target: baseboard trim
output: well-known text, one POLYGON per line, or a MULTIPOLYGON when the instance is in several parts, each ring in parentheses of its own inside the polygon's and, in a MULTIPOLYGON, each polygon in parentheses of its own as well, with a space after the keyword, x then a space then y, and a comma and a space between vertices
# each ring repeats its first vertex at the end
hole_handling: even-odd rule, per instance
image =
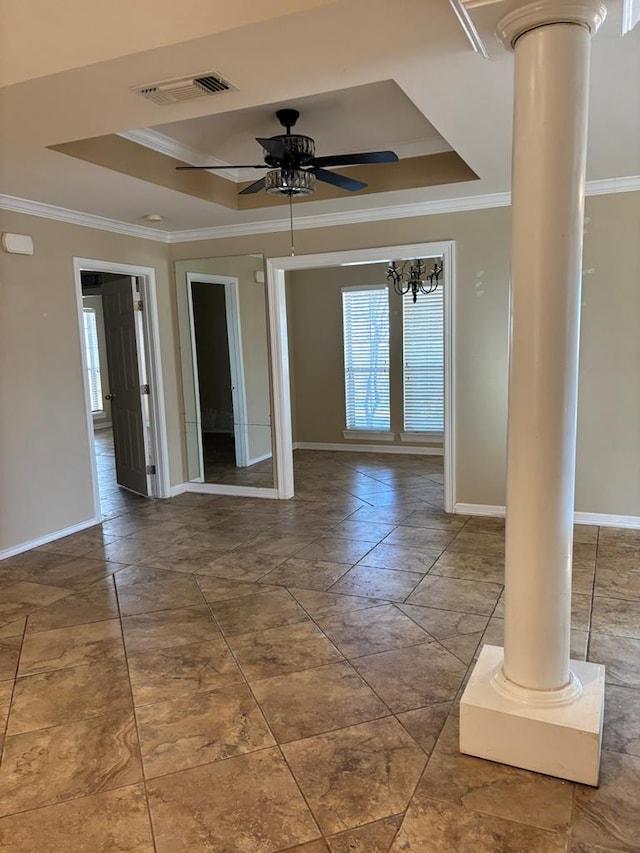
POLYGON ((219 495, 263 498, 270 499, 279 499, 279 495, 277 489, 273 488, 266 488, 207 483, 188 482, 184 484, 184 492, 219 495))
POLYGON ((272 451, 262 455, 254 458, 249 458, 247 467, 251 467, 251 466, 260 462, 265 461, 272 458, 272 451))
POLYGON ((54 532, 30 541, 22 543, 11 548, 0 551, 0 561, 24 552, 41 546, 81 531, 94 526, 100 524, 101 520, 98 516, 91 519, 80 523, 54 532))
POLYGON ((177 496, 183 493, 187 490, 187 483, 183 483, 170 487, 169 492, 169 498, 177 496))
MULTIPOLYGON (((640 516, 621 515, 580 512, 575 512, 573 521, 577 524, 599 526, 640 529, 640 516)), ((454 511, 458 514, 478 516, 505 517, 505 506, 460 503, 456 503, 454 511)))
POLYGON ((443 456, 444 452, 442 447, 419 446, 381 445, 368 444, 336 443, 296 442, 292 445, 294 450, 299 449, 356 452, 364 452, 384 454, 401 454, 420 455, 443 456))

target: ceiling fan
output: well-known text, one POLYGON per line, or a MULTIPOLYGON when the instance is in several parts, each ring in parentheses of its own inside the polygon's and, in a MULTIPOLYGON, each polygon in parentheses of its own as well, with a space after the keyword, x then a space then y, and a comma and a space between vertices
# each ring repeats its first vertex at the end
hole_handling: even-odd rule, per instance
MULTIPOLYGON (((253 194, 265 188, 268 193, 292 197, 312 194, 315 188, 316 179, 350 192, 356 192, 367 187, 366 183, 328 170, 326 167, 396 162, 399 157, 392 151, 380 151, 315 157, 315 142, 311 137, 290 133, 300 115, 296 109, 281 109, 276 112, 276 116, 287 133, 267 138, 255 138, 264 150, 264 164, 235 166, 231 168, 245 168, 268 169, 266 175, 243 189, 239 195, 253 194)), ((229 168, 229 166, 177 166, 177 170, 201 170, 229 168)))

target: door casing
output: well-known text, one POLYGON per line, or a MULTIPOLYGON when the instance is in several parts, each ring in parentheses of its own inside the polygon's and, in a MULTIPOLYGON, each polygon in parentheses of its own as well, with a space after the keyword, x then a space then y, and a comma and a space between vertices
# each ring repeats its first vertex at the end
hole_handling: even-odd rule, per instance
POLYGON ((83 383, 85 400, 89 460, 92 482, 94 522, 98 523, 101 519, 96 459, 93 447, 94 433, 84 342, 81 272, 104 272, 137 277, 140 284, 140 295, 144 308, 140 313, 141 319, 136 325, 139 351, 144 352, 148 379, 151 390, 149 397, 149 414, 151 454, 157 473, 151 477, 150 497, 165 498, 170 496, 168 445, 159 331, 156 280, 156 272, 154 268, 93 259, 74 257, 73 262, 83 383))

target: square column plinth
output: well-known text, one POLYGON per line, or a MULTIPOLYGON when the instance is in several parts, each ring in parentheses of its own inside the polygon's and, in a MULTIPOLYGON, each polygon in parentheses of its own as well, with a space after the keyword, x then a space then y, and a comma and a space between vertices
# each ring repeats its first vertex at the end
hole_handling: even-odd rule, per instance
POLYGON ((526 703, 497 691, 492 681, 494 675, 502 666, 504 650, 500 647, 485 644, 460 702, 460 751, 466 754, 564 779, 594 786, 598 784, 604 704, 604 666, 571 659, 570 668, 582 685, 582 694, 568 704, 558 706, 526 703))

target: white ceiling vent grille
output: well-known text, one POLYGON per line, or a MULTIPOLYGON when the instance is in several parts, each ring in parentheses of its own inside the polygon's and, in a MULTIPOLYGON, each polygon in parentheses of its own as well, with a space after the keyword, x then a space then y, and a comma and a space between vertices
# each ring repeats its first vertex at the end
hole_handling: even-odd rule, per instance
POLYGON ((195 77, 182 78, 134 88, 133 91, 157 104, 164 105, 173 104, 201 97, 214 95, 232 89, 231 85, 217 74, 209 73, 195 77))

